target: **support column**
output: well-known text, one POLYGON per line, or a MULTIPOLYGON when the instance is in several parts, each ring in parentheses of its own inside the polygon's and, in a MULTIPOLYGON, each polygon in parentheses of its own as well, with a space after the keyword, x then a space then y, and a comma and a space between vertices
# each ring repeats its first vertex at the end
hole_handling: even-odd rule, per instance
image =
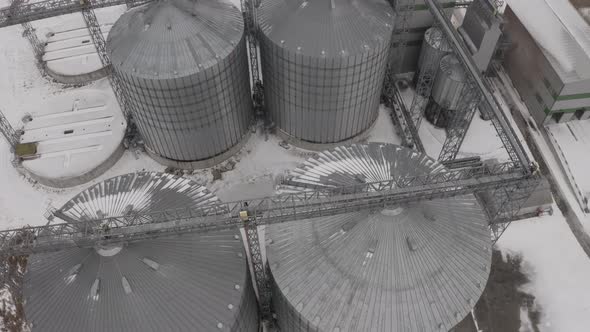
POLYGON ((477 108, 481 100, 481 96, 472 80, 468 80, 462 90, 460 98, 461 102, 451 118, 447 128, 447 136, 439 156, 438 160, 442 162, 449 161, 455 159, 463 142, 477 108))

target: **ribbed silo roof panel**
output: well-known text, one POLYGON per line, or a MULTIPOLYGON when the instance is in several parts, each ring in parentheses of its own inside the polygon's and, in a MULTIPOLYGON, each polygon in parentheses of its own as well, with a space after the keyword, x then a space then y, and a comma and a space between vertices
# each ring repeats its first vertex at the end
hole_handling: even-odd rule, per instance
MULTIPOLYGON (((225 231, 213 233, 163 237, 103 248, 79 248, 30 256, 24 282, 25 310, 28 321, 33 324, 33 331, 239 331, 258 331, 257 307, 239 231, 225 231)), ((205 189, 187 179, 160 173, 135 173, 110 179, 86 190, 69 202, 60 210, 70 222, 102 215, 113 216, 159 208, 163 210, 185 206, 203 206, 217 199, 205 189)))
MULTIPOLYGON (((311 330, 330 331, 447 331, 464 318, 479 299, 488 278, 491 260, 491 240, 484 213, 472 194, 451 198, 409 203, 373 211, 362 211, 343 215, 301 220, 269 227, 267 251, 275 288, 274 299, 281 328, 299 330, 292 326, 309 324, 311 330)), ((406 148, 388 144, 371 143, 337 148, 310 160, 293 174, 293 181, 324 186, 348 185, 445 171, 444 167, 429 157, 406 148)))
POLYGON ((364 1, 346 0, 263 0, 258 11, 258 21, 263 33, 277 45, 282 45, 289 50, 296 51, 301 54, 317 57, 324 51, 327 57, 362 54, 369 49, 379 49, 385 43, 389 43, 393 27, 393 11, 390 5, 384 0, 368 0, 364 1))
POLYGON ((134 76, 152 79, 174 78, 190 75, 211 67, 229 55, 240 41, 244 32, 243 21, 240 10, 229 2, 212 0, 168 0, 164 1, 156 1, 134 9, 122 16, 109 33, 107 44, 108 52, 112 62, 119 70, 130 73, 134 76))

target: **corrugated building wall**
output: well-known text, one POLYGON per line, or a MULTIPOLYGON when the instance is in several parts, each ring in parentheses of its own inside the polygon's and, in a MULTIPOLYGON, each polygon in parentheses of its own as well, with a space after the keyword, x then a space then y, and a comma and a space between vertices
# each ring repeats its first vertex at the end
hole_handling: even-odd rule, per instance
POLYGON ((508 6, 505 11, 505 32, 509 37, 512 44, 510 49, 506 53, 503 65, 517 90, 527 106, 532 116, 539 125, 567 121, 573 119, 585 119, 590 118, 590 78, 574 78, 563 71, 555 59, 551 59, 551 55, 542 49, 516 15, 512 9, 508 6))

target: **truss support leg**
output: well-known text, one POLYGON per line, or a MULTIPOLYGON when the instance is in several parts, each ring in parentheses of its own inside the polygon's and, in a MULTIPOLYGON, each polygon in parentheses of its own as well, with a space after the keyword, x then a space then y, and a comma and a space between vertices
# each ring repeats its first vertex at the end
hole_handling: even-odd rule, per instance
POLYGON ((247 37, 248 54, 250 65, 252 96, 253 104, 256 117, 264 121, 267 120, 264 103, 264 90, 260 74, 259 63, 258 44, 257 40, 258 36, 258 28, 256 22, 256 8, 259 4, 254 2, 256 0, 241 0, 241 7, 245 24, 245 28, 247 37))
POLYGON ((483 204, 489 219, 489 223, 492 234, 493 244, 497 241, 517 215, 521 208, 541 181, 541 177, 535 174, 516 183, 494 189, 490 191, 477 193, 478 198, 483 204))
POLYGON ((415 0, 389 0, 390 5, 393 7, 395 14, 395 18, 393 35, 391 41, 390 52, 389 67, 392 68, 394 74, 397 73, 401 73, 404 60, 405 51, 410 24, 415 8, 415 0))
POLYGON ((248 221, 244 222, 244 227, 249 254, 249 259, 254 272, 254 279, 258 292, 259 297, 258 300, 259 308, 262 320, 272 325, 271 300, 270 276, 267 271, 263 260, 256 222, 256 217, 251 217, 248 221))
POLYGON ((414 148, 420 152, 424 152, 424 148, 416 128, 414 125, 411 115, 405 105, 395 84, 395 79, 394 70, 390 67, 388 67, 385 78, 383 88, 382 97, 386 106, 392 109, 392 119, 398 131, 401 135, 403 145, 414 148))
POLYGON ((127 128, 126 137, 129 138, 135 136, 136 130, 132 117, 132 105, 127 97, 123 88, 123 84, 116 73, 113 69, 106 50, 106 42, 93 9, 87 6, 82 12, 83 17, 100 60, 104 67, 108 68, 108 78, 116 98, 127 121, 127 128))
POLYGON ((438 159, 441 162, 447 162, 455 159, 464 140, 477 108, 480 103, 481 99, 479 92, 471 81, 468 81, 462 91, 460 97, 461 103, 452 116, 447 128, 447 136, 438 159))
POLYGON ((0 109, 0 131, 3 135, 13 150, 15 148, 18 142, 18 136, 16 132, 12 126, 4 115, 2 111, 0 109))
POLYGON ((43 60, 42 60, 44 53, 44 45, 40 41, 35 31, 30 22, 22 23, 23 30, 23 35, 29 42, 33 50, 36 59, 39 66, 41 66, 43 60))

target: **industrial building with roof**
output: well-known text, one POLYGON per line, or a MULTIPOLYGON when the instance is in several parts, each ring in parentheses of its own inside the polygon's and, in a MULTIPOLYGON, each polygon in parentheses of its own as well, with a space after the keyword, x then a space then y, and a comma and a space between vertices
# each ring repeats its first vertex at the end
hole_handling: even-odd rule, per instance
POLYGON ((569 1, 545 0, 537 0, 524 3, 510 0, 504 14, 506 21, 504 30, 512 45, 506 55, 504 66, 513 83, 537 124, 558 123, 576 119, 590 119, 590 24, 569 1), (534 2, 534 11, 529 7, 534 2))

